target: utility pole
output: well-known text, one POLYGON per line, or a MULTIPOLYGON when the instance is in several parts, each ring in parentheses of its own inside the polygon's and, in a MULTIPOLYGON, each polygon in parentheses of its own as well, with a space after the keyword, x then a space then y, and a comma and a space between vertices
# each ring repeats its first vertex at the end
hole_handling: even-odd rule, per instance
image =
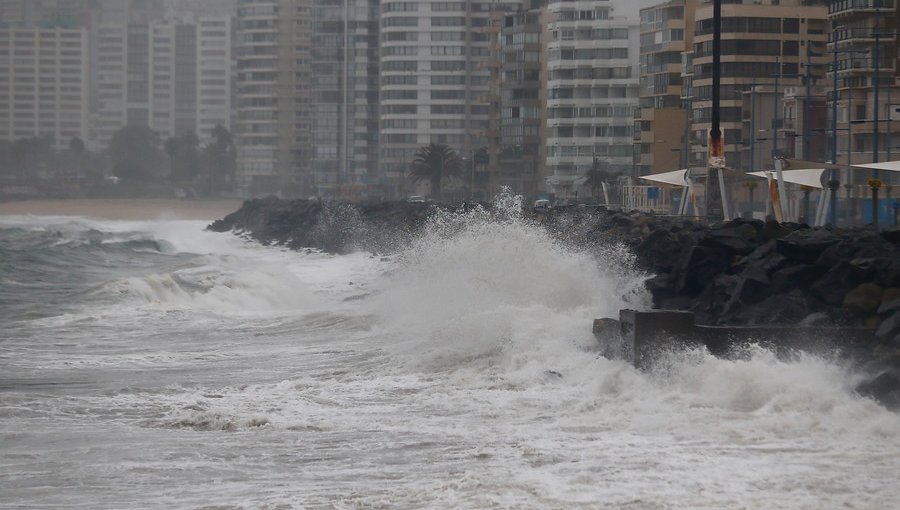
POLYGON ((803 161, 810 161, 810 139, 809 112, 811 97, 811 61, 812 51, 810 42, 806 42, 805 92, 803 112, 803 161))
POLYGON ((706 213, 708 220, 713 221, 724 219, 729 219, 725 194, 724 175, 725 162, 724 157, 724 145, 720 123, 720 96, 721 68, 720 62, 721 44, 721 10, 722 0, 713 0, 712 88, 711 92, 712 98, 711 126, 708 139, 708 171, 706 187, 706 213))
POLYGON ((750 129, 750 144, 749 171, 751 172, 756 171, 755 164, 755 154, 756 128, 755 124, 756 102, 756 82, 754 78, 751 84, 751 106, 750 129))
MULTIPOLYGON (((832 67, 833 79, 832 102, 832 111, 831 126, 832 136, 831 159, 832 165, 837 165, 837 149, 838 141, 837 134, 838 90, 838 51, 836 46, 833 53, 833 62, 832 67)), ((834 227, 836 224, 837 195, 840 185, 837 175, 837 170, 836 166, 832 166, 828 183, 828 187, 830 191, 829 225, 834 227)))
MULTIPOLYGON (((880 2, 875 0, 875 30, 874 37, 875 43, 873 49, 874 70, 873 83, 873 120, 874 124, 873 129, 874 133, 873 140, 873 163, 879 162, 879 84, 880 64, 879 60, 880 14, 880 2)), ((878 201, 879 189, 882 183, 879 179, 879 172, 876 168, 873 172, 873 177, 869 182, 872 194, 871 199, 872 225, 878 231, 878 201)))

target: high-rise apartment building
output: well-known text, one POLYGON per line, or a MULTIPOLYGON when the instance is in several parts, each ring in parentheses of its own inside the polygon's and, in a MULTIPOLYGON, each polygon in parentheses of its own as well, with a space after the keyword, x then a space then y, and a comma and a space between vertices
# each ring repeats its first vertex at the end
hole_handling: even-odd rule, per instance
POLYGON ((635 120, 635 141, 639 146, 637 168, 638 176, 675 170, 686 166, 687 148, 686 144, 688 108, 682 98, 682 52, 692 44, 693 18, 696 7, 696 0, 668 0, 640 11, 640 108, 635 120))
MULTIPOLYGON (((745 151, 752 143, 769 146, 768 157, 761 161, 754 157, 752 170, 773 167, 772 156, 781 155, 781 149, 794 141, 784 141, 782 124, 783 112, 773 111, 781 106, 785 88, 801 86, 807 79, 814 80, 824 75, 825 45, 827 34, 826 7, 822 0, 743 0, 725 3, 722 7, 721 83, 721 125, 724 137, 726 163, 729 167, 750 171, 751 162, 745 151), (754 124, 753 140, 742 138, 743 115, 754 115, 743 110, 744 94, 756 87, 764 87, 777 95, 769 125, 754 124)), ((692 147, 691 166, 706 167, 706 146, 707 132, 711 125, 713 6, 710 0, 704 0, 696 10, 692 54, 693 77, 692 82, 692 139, 697 142, 692 147)))
POLYGON ((96 58, 96 104, 94 137, 102 145, 108 143, 115 131, 126 125, 145 125, 158 132, 161 138, 181 136, 191 131, 204 140, 216 125, 229 126, 231 106, 231 22, 229 18, 200 18, 195 23, 183 24, 173 21, 158 21, 147 24, 102 25, 98 28, 96 58))
POLYGON ((74 137, 87 142, 88 134, 88 98, 89 86, 88 37, 85 29, 60 29, 19 28, 15 29, 0 29, 0 140, 9 141, 36 136, 49 137, 57 148, 65 148, 74 137))
MULTIPOLYGON (((836 131, 837 137, 838 163, 861 163, 894 159, 900 152, 895 145, 897 138, 893 133, 900 125, 900 119, 892 106, 900 103, 900 90, 896 87, 898 35, 900 28, 900 14, 895 0, 837 0, 828 4, 828 19, 832 26, 828 44, 828 62, 837 61, 837 81, 838 111, 836 131)), ((830 90, 833 86, 834 71, 829 68, 828 81, 823 85, 830 90)), ((829 99, 829 119, 832 104, 829 99)))
POLYGON ((307 191, 311 183, 305 180, 310 173, 312 156, 310 104, 312 8, 310 2, 294 0, 239 0, 236 20, 237 102, 235 125, 235 137, 238 148, 238 186, 253 194, 278 191, 301 186, 307 191))
POLYGON ((377 165, 378 151, 378 54, 379 14, 378 3, 367 0, 355 0, 339 3, 329 0, 312 0, 311 80, 307 85, 310 90, 310 113, 312 144, 308 172, 303 176, 304 182, 311 193, 348 198, 359 198, 373 193, 382 194, 378 189, 377 165))
POLYGON ((87 25, 94 6, 90 0, 0 0, 0 26, 29 28, 38 26, 45 27, 60 26, 66 28, 76 28, 87 25))
POLYGON ((523 7, 521 11, 495 11, 490 29, 496 28, 497 37, 492 45, 489 66, 492 70, 491 89, 487 97, 491 106, 490 126, 488 132, 489 148, 489 164, 476 165, 470 177, 479 192, 496 190, 503 187, 531 196, 544 187, 541 160, 542 151, 541 136, 545 122, 541 100, 543 9, 523 7))
POLYGON ((488 125, 490 106, 483 99, 489 92, 490 71, 483 62, 490 53, 491 34, 480 29, 490 24, 491 2, 470 0, 450 2, 432 0, 420 1, 382 0, 380 20, 381 29, 380 144, 380 168, 387 183, 396 190, 405 186, 410 163, 419 148, 433 142, 446 145, 469 158, 476 149, 488 144, 484 135, 488 125))
POLYGON ((634 114, 638 104, 638 79, 639 23, 636 2, 621 0, 583 0, 579 1, 553 1, 548 4, 549 17, 547 25, 546 60, 547 156, 546 161, 550 190, 563 197, 578 193, 595 161, 611 174, 633 175, 635 157, 633 139, 634 114))

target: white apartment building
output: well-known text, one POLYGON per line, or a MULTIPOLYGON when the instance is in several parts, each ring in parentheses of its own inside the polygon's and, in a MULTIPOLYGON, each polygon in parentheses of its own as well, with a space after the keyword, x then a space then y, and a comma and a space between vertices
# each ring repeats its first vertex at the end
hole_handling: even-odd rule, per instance
POLYGON ((83 29, 0 29, 0 141, 10 141, 37 136, 50 138, 58 149, 66 148, 73 138, 88 139, 89 56, 87 31, 83 29))
POLYGON ((193 132, 203 141, 217 124, 230 128, 231 94, 231 22, 229 18, 200 18, 195 22, 185 24, 170 20, 139 24, 101 25, 98 30, 96 45, 96 106, 93 136, 102 145, 106 145, 116 131, 126 125, 147 125, 164 139, 193 132))
POLYGON ((488 142, 483 135, 488 128, 490 108, 485 99, 490 90, 491 71, 484 65, 490 54, 491 33, 486 29, 490 24, 490 11, 502 7, 488 1, 422 1, 382 0, 381 5, 380 169, 389 183, 400 190, 404 186, 410 163, 419 148, 433 142, 447 145, 465 157, 488 142))
POLYGON ((551 1, 547 7, 549 11, 546 44, 546 112, 547 116, 546 159, 549 189, 561 196, 578 191, 595 158, 610 172, 631 175, 634 162, 633 123, 639 97, 639 28, 638 3, 630 0, 579 0, 575 1, 551 1))

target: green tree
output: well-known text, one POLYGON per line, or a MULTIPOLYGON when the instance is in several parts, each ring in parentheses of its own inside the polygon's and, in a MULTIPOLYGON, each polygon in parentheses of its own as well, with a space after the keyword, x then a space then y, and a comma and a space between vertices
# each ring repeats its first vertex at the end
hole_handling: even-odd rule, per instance
POLYGON ((593 160, 591 167, 585 175, 586 179, 585 184, 591 189, 591 198, 596 198, 598 190, 602 190, 602 184, 609 179, 610 175, 606 168, 606 164, 595 157, 593 160))
POLYGON ((17 140, 10 145, 8 155, 9 167, 5 172, 7 176, 17 179, 39 178, 56 169, 57 164, 56 152, 50 139, 45 137, 31 137, 17 140))
POLYGON ((444 180, 461 176, 463 163, 456 151, 443 144, 432 143, 420 148, 416 153, 410 167, 409 177, 414 183, 424 179, 429 182, 432 195, 442 199, 442 185, 444 180))
POLYGON ((212 195, 225 191, 230 191, 234 189, 237 151, 231 133, 224 127, 220 125, 213 129, 210 143, 204 148, 202 156, 202 171, 207 187, 207 192, 212 195))
POLYGON ((167 156, 169 163, 169 174, 170 178, 174 179, 177 172, 176 169, 176 162, 178 157, 179 147, 178 139, 174 137, 168 137, 164 143, 164 150, 167 156))
POLYGON ((164 158, 160 149, 160 143, 159 136, 147 126, 125 126, 117 131, 111 139, 109 151, 114 173, 117 177, 128 180, 143 182, 158 180, 164 171, 164 158))

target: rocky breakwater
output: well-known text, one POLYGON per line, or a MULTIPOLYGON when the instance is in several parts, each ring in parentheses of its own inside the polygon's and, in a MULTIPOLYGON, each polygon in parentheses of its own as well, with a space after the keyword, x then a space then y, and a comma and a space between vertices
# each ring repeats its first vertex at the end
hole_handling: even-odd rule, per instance
MULTIPOLYGON (((667 217, 594 208, 575 207, 533 211, 526 208, 523 214, 564 242, 579 245, 624 244, 634 252, 640 269, 649 275, 646 284, 655 308, 693 311, 700 325, 765 325, 856 326, 872 328, 875 340, 868 350, 875 376, 861 385, 860 392, 874 395, 891 407, 900 408, 900 231, 876 232, 870 229, 829 229, 754 220, 737 220, 709 225, 679 217, 667 217)), ((232 231, 266 244, 284 245, 293 249, 314 248, 342 254, 357 249, 385 253, 401 248, 423 227, 434 208, 467 209, 477 205, 438 206, 433 204, 394 202, 366 205, 268 198, 246 201, 240 210, 209 226, 214 231, 232 231)))
POLYGON ((829 229, 754 220, 737 220, 710 225, 669 217, 656 217, 634 213, 613 212, 592 229, 596 236, 616 237, 633 249, 643 270, 652 275, 646 282, 656 309, 691 310, 701 325, 759 325, 858 326, 874 330, 874 342, 861 353, 869 362, 873 376, 859 387, 859 392, 874 396, 892 408, 900 408, 900 231, 875 232, 871 229, 829 229))

